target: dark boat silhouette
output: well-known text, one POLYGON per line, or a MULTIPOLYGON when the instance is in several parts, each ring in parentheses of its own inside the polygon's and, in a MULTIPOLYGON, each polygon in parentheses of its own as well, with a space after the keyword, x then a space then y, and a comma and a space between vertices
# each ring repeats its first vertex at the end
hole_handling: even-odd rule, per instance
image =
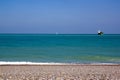
POLYGON ((98 30, 98 35, 102 35, 104 33, 102 31, 98 30))

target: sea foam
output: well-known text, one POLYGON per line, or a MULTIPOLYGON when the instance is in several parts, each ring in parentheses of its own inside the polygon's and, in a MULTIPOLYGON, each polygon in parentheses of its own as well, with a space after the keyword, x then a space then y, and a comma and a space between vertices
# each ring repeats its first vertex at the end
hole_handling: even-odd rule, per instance
POLYGON ((120 64, 110 63, 85 63, 87 64, 81 63, 59 63, 49 62, 51 63, 47 62, 43 63, 44 62, 24 62, 26 61, 22 62, 10 62, 0 61, 0 65, 120 65, 120 64))

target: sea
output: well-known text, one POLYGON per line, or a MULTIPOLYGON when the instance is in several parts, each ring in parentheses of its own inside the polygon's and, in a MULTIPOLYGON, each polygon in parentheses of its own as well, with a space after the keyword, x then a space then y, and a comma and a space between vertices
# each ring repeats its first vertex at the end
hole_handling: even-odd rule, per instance
POLYGON ((2 63, 9 62, 22 62, 41 63, 75 63, 77 64, 82 63, 86 64, 93 63, 105 63, 120 64, 120 34, 106 34, 99 36, 101 35, 93 34, 0 34, 0 62, 4 62, 2 63))

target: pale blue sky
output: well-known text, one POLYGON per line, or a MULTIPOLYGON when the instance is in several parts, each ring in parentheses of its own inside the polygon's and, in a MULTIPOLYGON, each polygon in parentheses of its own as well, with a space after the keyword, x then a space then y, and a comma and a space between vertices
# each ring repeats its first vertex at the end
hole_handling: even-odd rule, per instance
POLYGON ((80 34, 93 34, 97 33, 97 30, 101 29, 104 33, 109 34, 120 34, 120 0, 0 0, 0 33, 56 33, 56 32, 60 33, 73 34, 71 33, 80 34))

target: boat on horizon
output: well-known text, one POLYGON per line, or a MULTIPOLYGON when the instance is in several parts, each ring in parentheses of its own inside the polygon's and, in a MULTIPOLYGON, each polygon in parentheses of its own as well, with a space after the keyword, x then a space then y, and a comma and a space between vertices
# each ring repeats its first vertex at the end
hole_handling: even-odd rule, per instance
POLYGON ((99 30, 98 31, 98 35, 103 35, 103 32, 99 30))

